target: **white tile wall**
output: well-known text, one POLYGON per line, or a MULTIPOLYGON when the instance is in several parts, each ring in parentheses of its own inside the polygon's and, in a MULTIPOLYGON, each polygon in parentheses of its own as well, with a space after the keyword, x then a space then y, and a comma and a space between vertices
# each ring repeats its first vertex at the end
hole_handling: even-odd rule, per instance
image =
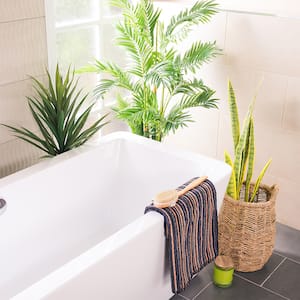
POLYGON ((300 204, 297 188, 300 182, 300 38, 300 18, 275 17, 231 12, 227 12, 227 18, 223 26, 208 28, 205 36, 217 37, 219 44, 224 44, 224 58, 204 67, 199 74, 209 86, 217 90, 217 95, 220 99, 219 112, 214 118, 210 119, 210 112, 203 112, 201 116, 195 115, 196 121, 191 128, 180 131, 167 142, 183 148, 205 153, 223 160, 225 149, 232 153, 233 152, 229 112, 227 102, 227 79, 232 80, 240 110, 241 123, 250 102, 255 94, 262 79, 262 83, 257 93, 255 112, 256 154, 256 163, 255 176, 257 176, 261 169, 269 158, 272 158, 272 163, 265 177, 265 183, 270 184, 279 183, 280 189, 277 204, 277 219, 290 226, 300 229, 300 220, 298 215, 300 204), (208 133, 206 137, 198 133, 203 131, 208 133), (214 131, 217 122, 218 130, 214 131))
POLYGON ((297 42, 300 34, 300 19, 293 19, 273 17, 232 13, 228 14, 226 37, 226 50, 228 63, 234 66, 239 65, 266 72, 272 72, 292 76, 300 76, 300 71, 299 67, 300 61, 300 43, 297 42))

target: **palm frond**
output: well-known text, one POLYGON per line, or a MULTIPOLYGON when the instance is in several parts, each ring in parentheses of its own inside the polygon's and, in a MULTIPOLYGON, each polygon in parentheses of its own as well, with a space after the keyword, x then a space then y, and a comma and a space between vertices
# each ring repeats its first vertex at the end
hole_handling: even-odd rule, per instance
POLYGON ((196 70, 204 64, 209 62, 214 58, 221 53, 219 49, 217 47, 215 42, 209 42, 203 43, 200 41, 193 43, 190 49, 186 51, 181 59, 181 64, 183 69, 187 72, 187 71, 191 71, 195 74, 196 70))
POLYGON ((194 80, 189 82, 188 86, 187 82, 183 85, 179 86, 176 91, 178 93, 179 90, 182 93, 184 90, 184 95, 181 101, 180 102, 180 108, 185 109, 193 107, 199 107, 199 106, 207 108, 217 108, 217 99, 212 97, 215 93, 216 92, 212 90, 206 86, 205 86, 201 80, 194 79, 194 80))
POLYGON ((152 84, 157 88, 161 86, 163 86, 168 89, 171 94, 173 90, 176 85, 181 81, 182 77, 181 70, 171 61, 164 61, 162 62, 157 64, 152 67, 145 75, 145 79, 146 81, 151 83, 152 84))
POLYGON ((172 42, 176 41, 177 42, 181 41, 186 38, 192 27, 193 26, 200 23, 204 23, 208 22, 213 15, 218 12, 217 5, 214 1, 199 1, 194 4, 192 8, 188 8, 183 10, 176 16, 172 17, 168 26, 166 30, 166 37, 172 42))

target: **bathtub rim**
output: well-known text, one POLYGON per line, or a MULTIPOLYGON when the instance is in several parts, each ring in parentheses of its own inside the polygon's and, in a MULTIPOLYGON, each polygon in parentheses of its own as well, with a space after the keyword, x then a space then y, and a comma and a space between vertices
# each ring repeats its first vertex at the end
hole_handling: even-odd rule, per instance
MULTIPOLYGON (((107 143, 120 140, 121 141, 131 141, 140 145, 146 145, 153 150, 162 152, 163 153, 168 153, 182 159, 189 161, 193 161, 206 160, 210 161, 215 165, 223 166, 222 167, 225 173, 231 172, 231 168, 225 162, 202 154, 180 149, 175 148, 169 145, 159 142, 125 131, 117 131, 104 136, 102 136, 98 139, 81 146, 51 158, 43 160, 33 165, 2 178, 0 178, 0 197, 1 195, 1 188, 15 182, 23 179, 34 174, 38 173, 61 164, 66 160, 71 159, 92 151, 96 151, 101 146, 107 143)), ((217 181, 221 176, 213 178, 217 181)))

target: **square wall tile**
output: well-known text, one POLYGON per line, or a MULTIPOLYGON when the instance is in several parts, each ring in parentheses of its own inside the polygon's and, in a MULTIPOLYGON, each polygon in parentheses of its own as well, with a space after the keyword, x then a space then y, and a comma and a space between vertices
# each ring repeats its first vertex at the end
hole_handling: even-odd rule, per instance
POLYGON ((271 127, 267 126, 263 123, 256 122, 255 127, 256 151, 256 160, 257 172, 259 172, 270 157, 272 162, 268 173, 276 177, 284 178, 295 183, 300 182, 300 176, 299 172, 300 166, 300 140, 298 135, 281 130, 275 130, 271 127))
MULTIPOLYGON (((296 229, 300 230, 300 221, 299 216, 300 206, 299 189, 298 191, 300 179, 298 183, 282 178, 278 178, 276 182, 279 187, 279 192, 276 201, 276 213, 278 222, 285 224, 296 229)), ((300 245, 299 243, 298 247, 300 250, 300 245)), ((300 260, 300 255, 298 252, 298 254, 300 260)), ((290 251, 294 251, 291 248, 290 251)))
POLYGON ((0 23, 13 21, 23 19, 30 18, 34 18, 38 17, 45 16, 44 1, 42 0, 28 0, 24 1, 14 0, 10 0, 8 1, 1 1, 0 4, 0 23))
MULTIPOLYGON (((256 96, 254 111, 255 124, 258 122, 263 123, 273 129, 277 128, 278 130, 282 128, 282 122, 285 99, 287 87, 287 77, 271 73, 267 73, 257 72, 253 69, 241 68, 236 68, 228 65, 227 70, 227 77, 231 82, 234 89, 240 118, 240 127, 242 127, 244 118, 248 110, 250 104, 256 96)), ((228 94, 227 79, 225 84, 223 81, 222 86, 226 86, 225 90, 219 88, 222 92, 223 98, 220 104, 220 110, 222 114, 230 114, 228 104, 228 94)), ((226 76, 222 76, 224 80, 226 76)), ((218 86, 221 86, 220 82, 218 86)))
POLYGON ((28 75, 36 76, 44 74, 47 63, 46 31, 44 18, 39 18, 35 19, 32 19, 15 22, 5 23, 0 23, 0 38, 1 42, 0 53, 0 86, 8 83, 26 79, 28 75))
POLYGON ((191 151, 214 157, 216 156, 217 138, 218 131, 219 113, 216 109, 195 108, 191 110, 192 114, 192 117, 195 122, 189 123, 188 127, 177 130, 175 134, 171 134, 167 136, 164 142, 167 144, 191 151))
POLYGON ((288 81, 287 94, 284 113, 283 122, 283 128, 288 130, 300 132, 300 78, 289 78, 288 81))
POLYGON ((235 13, 228 13, 225 50, 228 64, 232 65, 245 66, 268 72, 275 72, 283 75, 296 76, 300 76, 300 71, 299 67, 300 61, 300 43, 299 39, 300 31, 300 19, 256 15, 235 13))

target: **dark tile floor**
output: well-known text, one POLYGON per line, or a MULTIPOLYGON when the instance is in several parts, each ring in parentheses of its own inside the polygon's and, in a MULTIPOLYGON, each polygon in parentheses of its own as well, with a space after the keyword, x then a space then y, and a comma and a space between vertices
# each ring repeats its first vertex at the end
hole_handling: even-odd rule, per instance
POLYGON ((300 231, 294 229, 281 224, 277 224, 277 230, 275 250, 271 258, 262 270, 250 273, 245 273, 235 272, 233 282, 230 288, 224 289, 216 287, 212 282, 213 264, 209 265, 200 272, 191 282, 188 288, 182 293, 171 298, 170 300, 241 300, 280 300, 284 299, 289 300, 300 300, 300 231))

